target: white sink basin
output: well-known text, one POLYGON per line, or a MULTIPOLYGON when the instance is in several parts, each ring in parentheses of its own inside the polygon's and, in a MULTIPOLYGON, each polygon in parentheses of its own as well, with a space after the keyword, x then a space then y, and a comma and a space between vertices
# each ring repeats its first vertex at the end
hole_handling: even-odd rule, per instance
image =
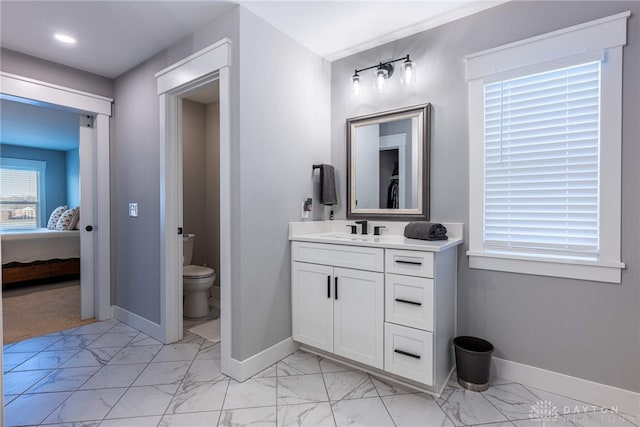
POLYGON ((353 234, 338 232, 331 233, 325 233, 317 234, 316 237, 321 238, 342 240, 351 241, 358 241, 362 242, 373 241, 380 241, 378 240, 384 236, 365 235, 353 234))

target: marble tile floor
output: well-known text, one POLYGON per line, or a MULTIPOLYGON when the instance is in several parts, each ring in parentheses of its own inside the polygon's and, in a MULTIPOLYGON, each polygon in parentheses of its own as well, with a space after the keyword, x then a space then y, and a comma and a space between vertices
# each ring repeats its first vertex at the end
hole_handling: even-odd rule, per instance
POLYGON ((71 427, 118 426, 295 426, 426 426, 545 427, 638 426, 639 418, 600 409, 566 397, 496 378, 487 392, 475 393, 461 389, 453 379, 439 399, 299 350, 241 384, 220 373, 220 344, 214 345, 187 331, 182 341, 167 346, 118 321, 109 320, 4 346, 5 426, 54 425, 71 427), (532 407, 536 407, 542 418, 531 419, 532 407))

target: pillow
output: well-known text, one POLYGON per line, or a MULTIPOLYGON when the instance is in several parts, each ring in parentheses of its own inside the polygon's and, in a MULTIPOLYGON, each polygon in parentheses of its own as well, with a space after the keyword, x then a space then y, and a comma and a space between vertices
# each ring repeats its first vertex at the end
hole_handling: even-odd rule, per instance
POLYGON ((65 204, 61 206, 57 207, 52 213, 48 221, 47 225, 47 229, 51 229, 52 230, 56 229, 57 224, 59 219, 68 208, 65 204))
POLYGON ((72 230, 78 222, 79 214, 79 207, 74 208, 66 210, 58 220, 56 226, 56 230, 72 230))

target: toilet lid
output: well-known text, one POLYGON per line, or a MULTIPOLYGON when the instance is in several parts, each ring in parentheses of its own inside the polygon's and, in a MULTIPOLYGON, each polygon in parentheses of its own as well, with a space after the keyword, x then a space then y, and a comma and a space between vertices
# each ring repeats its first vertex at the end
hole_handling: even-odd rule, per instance
POLYGON ((211 268, 202 266, 194 265, 188 265, 183 267, 183 277, 188 278, 203 278, 215 275, 215 271, 211 268))

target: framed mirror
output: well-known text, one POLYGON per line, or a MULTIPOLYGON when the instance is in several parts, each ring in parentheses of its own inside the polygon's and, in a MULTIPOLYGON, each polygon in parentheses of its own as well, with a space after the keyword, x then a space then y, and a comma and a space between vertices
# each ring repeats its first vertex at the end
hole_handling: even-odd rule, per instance
POLYGON ((347 219, 409 220, 429 220, 429 157, 430 135, 430 103, 418 106, 353 118, 347 119, 347 219))

